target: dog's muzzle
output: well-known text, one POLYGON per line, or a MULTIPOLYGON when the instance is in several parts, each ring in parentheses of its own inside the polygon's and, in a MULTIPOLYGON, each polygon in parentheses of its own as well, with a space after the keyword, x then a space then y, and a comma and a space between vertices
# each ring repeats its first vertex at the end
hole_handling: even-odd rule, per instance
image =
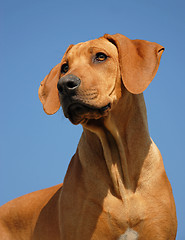
POLYGON ((74 124, 78 124, 84 122, 85 122, 90 119, 98 119, 106 115, 111 106, 110 102, 105 106, 98 108, 97 107, 93 105, 87 104, 86 99, 82 99, 82 95, 81 97, 79 89, 81 82, 81 80, 76 76, 72 74, 70 74, 60 78, 60 79, 57 85, 58 90, 61 104, 65 117, 70 119, 69 120, 74 124))

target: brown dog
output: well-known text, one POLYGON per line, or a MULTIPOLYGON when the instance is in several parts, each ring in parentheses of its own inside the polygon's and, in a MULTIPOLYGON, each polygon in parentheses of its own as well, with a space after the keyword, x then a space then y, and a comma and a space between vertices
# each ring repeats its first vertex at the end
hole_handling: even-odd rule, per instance
POLYGON ((54 114, 60 107, 60 102, 65 116, 74 124, 82 123, 83 131, 76 153, 73 157, 64 180, 64 184, 29 194, 14 200, 2 206, 0 211, 1 219, 1 228, 0 232, 1 240, 18 240, 22 239, 47 240, 130 240, 170 240, 175 239, 177 227, 176 212, 171 187, 165 172, 161 154, 149 135, 145 105, 142 92, 145 90, 156 74, 164 48, 158 44, 142 40, 131 40, 120 34, 112 35, 106 35, 101 38, 72 46, 68 48, 60 64, 54 67, 41 83, 39 90, 39 97, 47 114, 54 114))

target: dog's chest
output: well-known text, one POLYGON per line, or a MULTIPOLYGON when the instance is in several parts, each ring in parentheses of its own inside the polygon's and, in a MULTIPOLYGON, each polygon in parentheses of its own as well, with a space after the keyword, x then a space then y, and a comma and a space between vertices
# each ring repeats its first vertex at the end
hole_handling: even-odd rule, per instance
POLYGON ((106 228, 110 230, 110 232, 114 233, 115 232, 119 233, 120 236, 124 234, 127 230, 140 225, 140 224, 143 220, 144 212, 144 208, 140 205, 142 205, 141 201, 139 201, 138 197, 133 195, 129 197, 124 200, 119 199, 110 194, 104 199, 103 208, 103 210, 99 218, 100 228, 101 226, 101 222, 105 221, 104 222, 106 226, 106 228))
POLYGON ((61 219, 61 228, 62 240, 65 239, 71 240, 75 239, 84 240, 89 239, 94 240, 98 239, 105 240, 135 240, 140 239, 147 240, 160 239, 156 237, 160 232, 161 236, 161 239, 167 239, 169 229, 164 231, 164 222, 165 224, 165 229, 168 229, 168 222, 171 216, 167 216, 162 218, 158 217, 160 212, 166 212, 166 209, 155 202, 151 202, 151 198, 147 199, 139 194, 130 195, 127 199, 123 200, 117 198, 111 194, 109 192, 100 203, 97 198, 91 198, 90 195, 78 202, 75 197, 72 199, 76 201, 71 202, 70 199, 61 205, 62 214, 61 219))
POLYGON ((61 211, 63 212, 61 220, 62 220, 61 230, 63 237, 62 239, 78 239, 82 240, 88 239, 95 240, 93 239, 112 240, 125 239, 130 240, 130 238, 124 238, 127 236, 133 236, 138 234, 136 229, 134 227, 141 223, 142 217, 142 212, 141 212, 138 200, 135 197, 131 198, 127 204, 123 201, 115 197, 109 192, 106 197, 100 202, 95 201, 88 198, 76 202, 72 204, 68 198, 68 201, 61 205, 63 210, 61 211), (66 231, 67 228, 71 229, 70 232, 66 231), (73 207, 76 203, 76 208, 73 207))
POLYGON ((94 236, 100 236, 103 228, 103 233, 100 239, 105 240, 113 239, 116 240, 134 240, 141 239, 145 240, 152 239, 170 239, 169 236, 170 236, 169 221, 170 216, 158 217, 162 211, 166 212, 166 208, 164 206, 160 206, 160 203, 152 202, 151 197, 147 200, 142 196, 138 194, 133 194, 128 197, 125 201, 118 199, 113 196, 107 196, 104 200, 103 206, 103 210, 99 217, 94 234, 94 236), (159 238, 159 233, 160 235, 161 238, 159 238))

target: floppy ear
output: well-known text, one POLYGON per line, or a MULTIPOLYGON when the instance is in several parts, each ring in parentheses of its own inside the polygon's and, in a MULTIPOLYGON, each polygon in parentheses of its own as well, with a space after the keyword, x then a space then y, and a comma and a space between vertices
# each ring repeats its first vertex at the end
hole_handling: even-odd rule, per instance
POLYGON ((59 80, 60 73, 61 63, 60 63, 56 65, 44 79, 41 83, 39 88, 38 95, 39 93, 39 98, 43 106, 44 111, 49 115, 56 113, 59 110, 60 106, 60 102, 58 93, 57 84, 59 80))
POLYGON ((132 40, 120 34, 110 35, 105 33, 104 37, 114 44, 115 44, 118 50, 119 60, 121 73, 123 82, 128 91, 132 93, 137 94, 142 93, 148 86, 155 76, 159 66, 161 56, 165 48, 156 43, 143 40, 132 40))
POLYGON ((61 62, 54 67, 50 72, 44 79, 41 83, 39 88, 38 95, 39 93, 39 98, 43 106, 44 111, 49 115, 51 115, 55 113, 59 110, 60 106, 59 93, 58 94, 57 84, 59 80, 60 77, 61 67, 64 61, 66 61, 66 55, 73 45, 70 45, 64 55, 61 62))

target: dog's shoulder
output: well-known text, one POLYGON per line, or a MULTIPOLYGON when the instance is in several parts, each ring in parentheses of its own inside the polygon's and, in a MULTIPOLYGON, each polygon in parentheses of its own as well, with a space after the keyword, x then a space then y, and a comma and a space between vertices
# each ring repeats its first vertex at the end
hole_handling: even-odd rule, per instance
POLYGON ((27 232, 30 228, 30 226, 32 230, 34 228, 36 223, 43 208, 51 202, 56 202, 56 197, 57 199, 59 194, 61 187, 62 189, 62 184, 60 184, 55 186, 41 190, 36 191, 22 196, 10 201, 7 203, 0 207, 0 239, 8 239, 6 240, 13 239, 17 239, 15 236, 18 231, 19 232, 27 232), (11 238, 11 236, 14 236, 14 238, 11 238))

